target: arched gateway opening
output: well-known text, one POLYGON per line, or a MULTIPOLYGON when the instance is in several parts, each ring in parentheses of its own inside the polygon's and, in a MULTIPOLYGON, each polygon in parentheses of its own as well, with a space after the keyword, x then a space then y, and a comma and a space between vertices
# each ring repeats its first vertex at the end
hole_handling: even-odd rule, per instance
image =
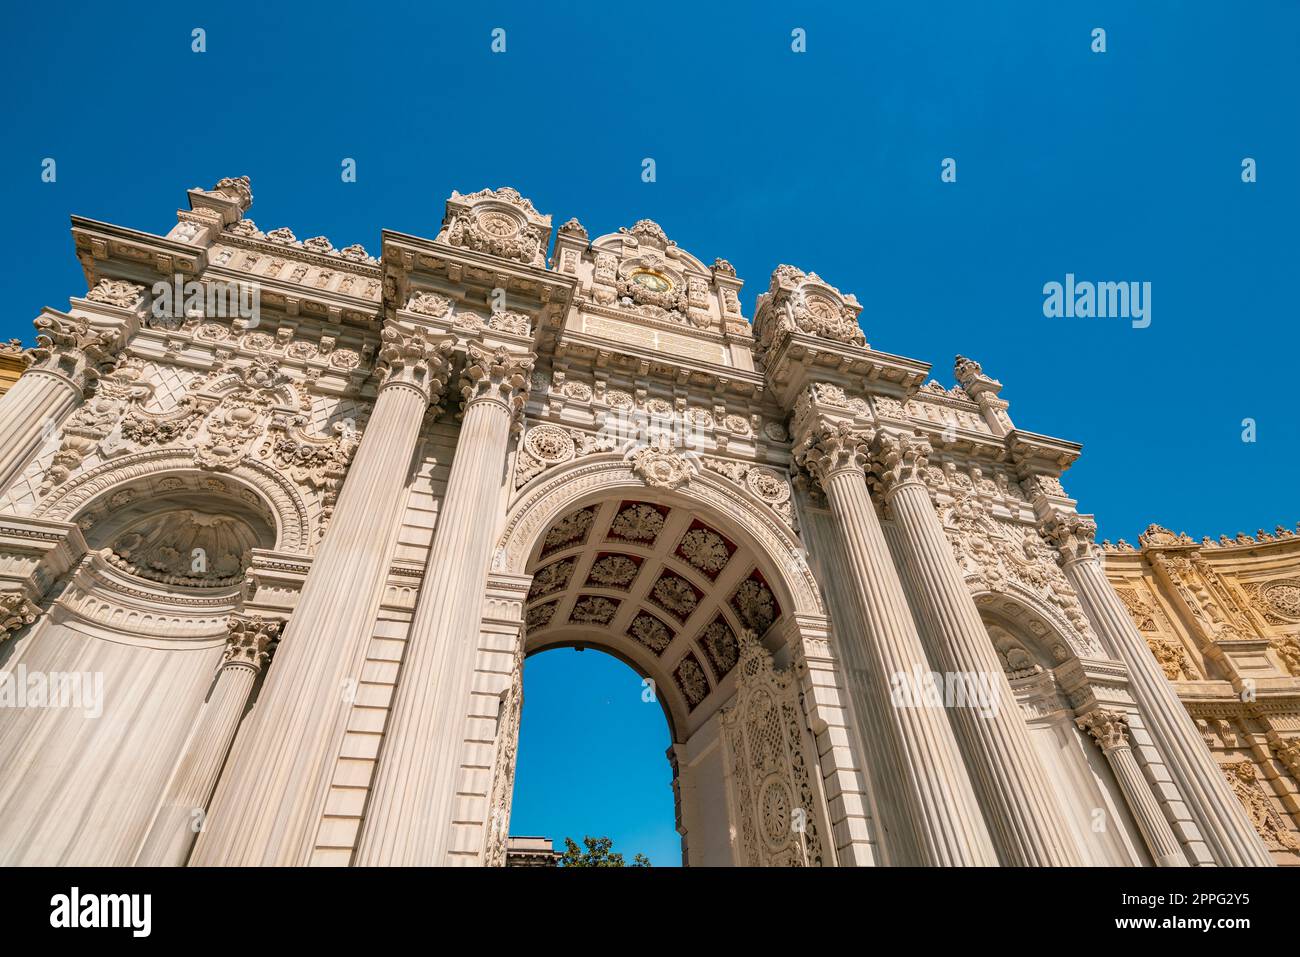
POLYGON ((672 738, 666 716, 647 679, 627 663, 594 647, 572 648, 551 648, 529 655, 524 664, 524 695, 510 827, 514 837, 543 836, 552 838, 556 850, 563 850, 563 838, 572 838, 580 847, 585 836, 611 838, 613 848, 629 865, 640 852, 655 866, 681 865, 681 840, 676 828, 672 765, 669 754, 672 738))
MULTIPOLYGON (((583 496, 564 495, 562 482, 521 503, 511 519, 498 565, 509 563, 523 529, 537 528, 526 551, 517 545, 513 557, 532 578, 525 603, 522 657, 559 646, 600 649, 625 661, 641 675, 668 719, 676 817, 685 863, 692 865, 822 865, 835 863, 807 686, 802 683, 800 613, 821 612, 803 577, 808 571, 779 524, 702 475, 687 490, 650 487, 633 477, 623 462, 608 462, 603 475, 610 488, 583 496), (773 546, 788 550, 784 565, 772 559, 773 546)), ((518 725, 518 707, 503 699, 503 723, 518 725)), ((505 776, 512 779, 515 754, 507 749, 505 776)), ((505 838, 499 825, 493 839, 505 838)))

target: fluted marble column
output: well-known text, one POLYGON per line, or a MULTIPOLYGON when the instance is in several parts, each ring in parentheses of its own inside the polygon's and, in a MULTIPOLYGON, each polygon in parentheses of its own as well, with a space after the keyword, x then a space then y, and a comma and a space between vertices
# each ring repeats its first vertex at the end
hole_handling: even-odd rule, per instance
POLYGON ((107 361, 120 340, 119 334, 92 329, 86 319, 43 315, 35 323, 38 330, 36 347, 28 352, 33 363, 0 400, 0 493, 7 489, 37 454, 42 444, 82 400, 86 387, 96 380, 101 365, 107 361))
POLYGON ((1163 753, 1179 791, 1197 823, 1219 866, 1268 866, 1272 863, 1264 844, 1255 831, 1191 719, 1106 577, 1094 541, 1096 524, 1087 516, 1057 511, 1043 525, 1044 534, 1059 548, 1066 576, 1075 588, 1096 630, 1118 652, 1127 665, 1134 694, 1155 745, 1163 753))
POLYGON ((462 384, 465 409, 440 514, 416 606, 355 861, 361 865, 431 866, 444 864, 460 761, 464 720, 468 708, 486 584, 499 515, 501 481, 513 420, 522 403, 533 360, 498 349, 494 354, 471 345, 462 384))
POLYGON ((913 578, 921 612, 930 629, 926 651, 938 670, 971 676, 985 687, 991 682, 997 696, 992 713, 972 706, 949 708, 953 729, 962 748, 973 783, 990 818, 990 830, 1003 864, 1022 866, 1077 865, 1080 860, 995 649, 959 569, 932 501, 923 475, 932 446, 923 437, 880 432, 873 442, 872 477, 901 530, 908 572, 913 578))
POLYGON ((1187 866, 1187 860, 1138 765, 1129 744, 1127 718, 1120 712, 1095 709, 1077 720, 1078 726, 1090 734, 1100 747, 1119 784, 1127 805, 1132 812, 1149 850, 1158 867, 1187 866))
POLYGON ((232 615, 228 621, 229 635, 226 650, 215 681, 135 863, 139 866, 184 866, 196 838, 219 775, 237 731, 256 680, 268 661, 283 622, 258 616, 232 615))
POLYGON ((897 772, 903 819, 911 825, 921 860, 913 863, 928 865, 994 865, 998 862, 947 717, 941 709, 919 702, 917 706, 893 705, 894 683, 931 670, 866 484, 867 436, 848 427, 819 425, 798 445, 795 458, 819 480, 837 522, 854 580, 845 584, 859 604, 866 634, 840 634, 842 640, 855 646, 845 652, 868 684, 864 696, 875 726, 863 728, 864 734, 880 734, 897 772))
POLYGON ((388 326, 380 353, 378 396, 285 636, 284 646, 261 691, 249 727, 236 744, 190 861, 199 865, 307 865, 334 768, 337 743, 342 740, 351 704, 345 689, 358 678, 387 573, 390 534, 398 525, 413 457, 427 406, 442 393, 449 370, 451 341, 433 342, 421 331, 410 334, 388 326))

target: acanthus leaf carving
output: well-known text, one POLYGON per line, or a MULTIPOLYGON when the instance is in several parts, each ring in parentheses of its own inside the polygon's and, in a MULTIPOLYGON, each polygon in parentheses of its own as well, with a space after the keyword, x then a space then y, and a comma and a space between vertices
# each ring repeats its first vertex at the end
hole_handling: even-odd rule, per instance
POLYGON ((227 623, 227 643, 223 656, 223 666, 243 666, 260 673, 269 661, 279 640, 284 621, 280 619, 237 614, 229 617, 227 623))

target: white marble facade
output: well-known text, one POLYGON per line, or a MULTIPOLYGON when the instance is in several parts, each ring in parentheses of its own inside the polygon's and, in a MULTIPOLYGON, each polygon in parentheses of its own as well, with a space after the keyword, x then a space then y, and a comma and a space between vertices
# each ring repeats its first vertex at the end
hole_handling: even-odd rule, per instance
POLYGON ((66 310, 44 309, 26 371, 0 405, 0 669, 49 689, 77 674, 82 701, 7 702, 0 722, 0 864, 207 865, 503 865, 506 854, 525 655, 577 644, 614 653, 649 679, 671 729, 678 830, 689 865, 1267 865, 1267 850, 1104 573, 1093 528, 1058 480, 1081 447, 1015 427, 997 381, 959 356, 952 388, 929 379, 929 364, 876 351, 865 340, 859 302, 814 273, 779 265, 748 319, 734 268, 722 258, 707 266, 648 220, 595 239, 574 219, 557 228, 513 188, 452 195, 435 239, 384 231, 380 255, 253 224, 249 181, 230 178, 190 196, 167 237, 74 217, 72 231, 89 290, 66 310), (163 311, 158 285, 258 292, 255 311, 222 316, 210 299, 163 311))

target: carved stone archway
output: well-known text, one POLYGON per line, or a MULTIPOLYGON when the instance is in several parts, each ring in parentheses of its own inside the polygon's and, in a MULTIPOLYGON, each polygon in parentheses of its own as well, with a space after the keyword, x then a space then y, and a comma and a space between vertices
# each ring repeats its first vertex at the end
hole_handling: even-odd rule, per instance
POLYGON ((826 615, 817 584, 799 542, 770 509, 756 504, 752 497, 731 484, 701 472, 687 483, 668 490, 647 486, 621 456, 593 456, 551 471, 525 488, 512 504, 499 541, 493 571, 525 574, 530 552, 540 536, 556 519, 590 501, 596 501, 624 494, 653 501, 677 502, 712 512, 724 525, 723 531, 734 535, 769 564, 774 574, 773 588, 794 614, 826 615))
MULTIPOLYGON (((611 653, 654 682, 655 697, 665 712, 673 742, 674 798, 686 862, 694 864, 832 864, 835 854, 815 741, 816 703, 802 704, 808 681, 804 646, 825 650, 825 632, 807 633, 811 623, 826 622, 821 598, 799 544, 780 515, 715 476, 694 471, 686 481, 649 485, 636 471, 637 462, 612 455, 592 456, 529 482, 517 496, 498 541, 493 574, 530 579, 518 659, 549 648, 580 645, 611 653), (780 748, 766 739, 771 715, 779 717, 780 748), (793 828, 793 839, 774 841, 774 836, 793 828)), ((513 777, 518 721, 514 682, 503 698, 493 807, 508 814, 508 799, 501 793, 513 777)), ((489 835, 505 833, 498 819, 489 825, 489 835)), ((487 861, 498 859, 490 840, 487 861)))
POLYGON ((269 511, 276 524, 276 550, 307 555, 312 541, 309 510, 299 491, 291 481, 274 469, 253 459, 244 458, 228 470, 210 471, 195 466, 192 452, 181 449, 160 449, 140 452, 114 459, 84 473, 53 492, 33 510, 33 516, 64 521, 80 520, 101 504, 111 508, 111 497, 123 493, 130 495, 164 495, 196 483, 215 482, 269 511))

